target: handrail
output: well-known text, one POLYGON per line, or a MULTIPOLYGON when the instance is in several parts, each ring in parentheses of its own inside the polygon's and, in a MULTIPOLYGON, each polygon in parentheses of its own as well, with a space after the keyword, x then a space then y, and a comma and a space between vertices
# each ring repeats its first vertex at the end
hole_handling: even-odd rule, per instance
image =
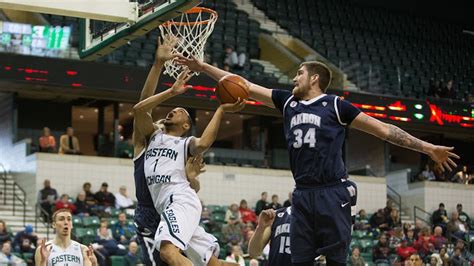
POLYGON ((50 220, 50 215, 45 209, 41 207, 39 203, 37 203, 35 207, 35 231, 37 231, 37 225, 38 219, 41 219, 41 214, 44 214, 45 220, 40 220, 47 229, 47 239, 49 239, 50 220), (38 214, 38 209, 40 214, 39 216, 38 214))
POLYGON ((0 167, 1 167, 3 171, 2 172, 2 178, 4 186, 3 191, 3 197, 4 205, 6 205, 7 191, 7 172, 3 164, 1 163, 0 162, 0 167))
POLYGON ((427 224, 430 224, 431 220, 431 218, 432 214, 419 207, 415 205, 414 208, 414 224, 416 224, 416 222, 417 218, 423 221, 427 224), (428 216, 429 218, 429 220, 423 219, 425 218, 419 217, 417 215, 417 211, 419 211, 428 216))
MULTIPOLYGON (((394 199, 395 201, 395 203, 398 207, 400 213, 399 218, 399 222, 401 222, 401 218, 402 204, 402 198, 400 194, 394 189, 388 185, 387 186, 387 192, 389 191, 393 193, 395 195, 396 199, 394 199)), ((387 195, 389 194, 388 192, 387 195)))
POLYGON ((16 200, 20 201, 20 202, 23 207, 23 226, 27 225, 26 224, 26 193, 22 187, 20 186, 14 181, 12 187, 13 185, 13 214, 15 217, 16 205, 16 200), (22 193, 23 199, 19 197, 16 193, 16 188, 20 189, 20 190, 22 193))

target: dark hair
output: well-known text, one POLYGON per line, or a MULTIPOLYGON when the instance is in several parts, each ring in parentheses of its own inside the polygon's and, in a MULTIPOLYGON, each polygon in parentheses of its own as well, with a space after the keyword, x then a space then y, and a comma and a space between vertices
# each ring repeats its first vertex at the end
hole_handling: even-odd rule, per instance
POLYGON ((439 206, 440 207, 445 207, 444 203, 440 203, 439 206))
POLYGON ((329 87, 330 84, 332 79, 332 73, 327 65, 321 62, 317 61, 310 61, 306 62, 303 62, 300 66, 300 67, 305 66, 310 76, 315 75, 315 74, 319 75, 319 84, 318 84, 322 92, 326 92, 329 87))
POLYGON ((265 194, 267 194, 267 192, 262 192, 261 195, 262 196, 265 194))

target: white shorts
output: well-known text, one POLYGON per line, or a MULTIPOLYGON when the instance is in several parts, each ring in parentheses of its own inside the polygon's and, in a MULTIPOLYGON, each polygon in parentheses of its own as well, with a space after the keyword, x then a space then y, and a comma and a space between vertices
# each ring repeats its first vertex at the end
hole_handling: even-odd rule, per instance
POLYGON ((199 199, 188 194, 173 194, 169 203, 161 215, 161 220, 155 235, 156 248, 159 249, 162 241, 168 241, 184 252, 194 265, 206 265, 213 255, 219 256, 219 247, 217 239, 213 235, 206 233, 204 229, 199 226, 202 208, 199 199))

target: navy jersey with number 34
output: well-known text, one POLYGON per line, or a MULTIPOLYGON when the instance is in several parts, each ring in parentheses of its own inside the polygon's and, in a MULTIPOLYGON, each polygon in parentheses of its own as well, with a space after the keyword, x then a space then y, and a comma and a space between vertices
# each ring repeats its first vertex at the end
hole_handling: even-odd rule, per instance
POLYGON ((279 208, 281 209, 276 210, 276 216, 271 228, 270 248, 269 259, 269 266, 286 266, 291 265, 290 237, 291 207, 279 208))
POLYGON ((334 183, 343 178, 347 178, 347 172, 342 159, 342 148, 345 138, 345 127, 361 112, 349 102, 340 99, 335 95, 329 95, 323 94, 310 100, 300 100, 295 98, 290 91, 280 90, 272 90, 272 98, 275 105, 283 114, 284 120, 284 131, 289 153, 291 168, 297 187, 311 187, 334 183))

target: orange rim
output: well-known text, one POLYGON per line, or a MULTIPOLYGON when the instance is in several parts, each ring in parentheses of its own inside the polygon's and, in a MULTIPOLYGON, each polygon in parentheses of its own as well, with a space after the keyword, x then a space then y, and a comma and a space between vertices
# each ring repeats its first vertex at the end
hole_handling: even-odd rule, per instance
POLYGON ((218 16, 217 12, 211 9, 202 7, 194 7, 190 9, 184 12, 184 13, 189 14, 194 14, 203 12, 205 13, 209 13, 211 14, 211 18, 203 21, 189 22, 182 22, 168 21, 162 24, 162 26, 166 27, 171 25, 180 26, 188 26, 197 25, 208 24, 211 22, 216 20, 218 16))

